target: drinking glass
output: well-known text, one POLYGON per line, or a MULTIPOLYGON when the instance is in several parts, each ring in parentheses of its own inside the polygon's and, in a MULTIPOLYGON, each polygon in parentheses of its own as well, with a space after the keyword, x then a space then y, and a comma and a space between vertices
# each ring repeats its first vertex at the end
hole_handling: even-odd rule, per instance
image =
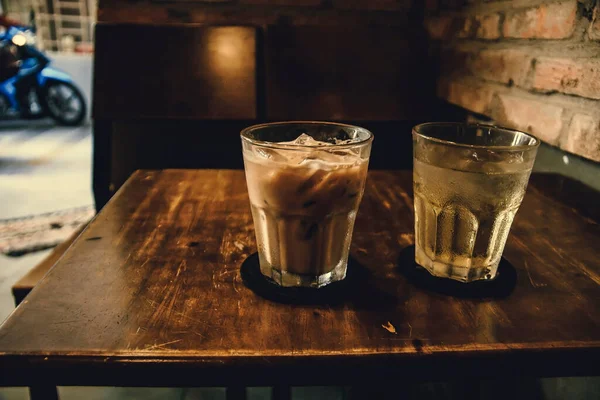
POLYGON ((520 131, 487 125, 452 123, 426 123, 413 127, 415 235, 416 262, 435 276, 466 282, 481 280, 490 280, 495 278, 512 222, 523 199, 540 141, 532 135, 520 131))
POLYGON ((261 273, 281 286, 297 286, 320 287, 345 278, 350 244, 357 211, 363 194, 373 136, 368 130, 359 127, 335 123, 317 122, 284 122, 258 125, 244 129, 241 133, 246 178, 256 235, 261 273))

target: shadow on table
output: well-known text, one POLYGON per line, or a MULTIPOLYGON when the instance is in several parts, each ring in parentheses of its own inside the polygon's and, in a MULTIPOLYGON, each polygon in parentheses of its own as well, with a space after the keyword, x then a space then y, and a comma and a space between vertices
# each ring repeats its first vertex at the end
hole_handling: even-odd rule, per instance
MULTIPOLYGON (((243 263, 241 267, 241 276, 244 284, 256 294, 266 299, 280 303, 302 305, 323 305, 332 306, 350 304, 356 309, 375 310, 382 311, 396 308, 399 300, 393 290, 385 290, 386 285, 379 281, 375 281, 374 274, 350 256, 348 264, 348 271, 346 279, 321 288, 291 287, 281 287, 261 274, 259 264, 258 253, 253 253, 243 263)), ((504 298, 510 295, 516 286, 517 274, 515 268, 503 257, 499 266, 497 278, 491 281, 482 281, 467 283, 432 276, 426 270, 415 263, 415 246, 408 246, 401 251, 398 259, 397 272, 413 286, 427 291, 454 297, 477 299, 504 298)))
POLYGON ((347 275, 344 280, 330 284, 321 288, 293 287, 281 287, 261 274, 259 264, 258 253, 253 253, 243 263, 241 267, 241 276, 245 285, 256 294, 266 299, 280 303, 300 305, 326 305, 331 307, 352 304, 355 309, 366 309, 383 310, 395 308, 398 300, 395 295, 385 292, 374 284, 371 272, 350 256, 347 275))
POLYGON ((515 268, 504 258, 502 258, 498 268, 498 275, 494 280, 488 281, 480 281, 465 283, 445 278, 435 277, 415 262, 415 245, 406 247, 402 250, 398 259, 398 271, 414 286, 428 291, 453 297, 477 299, 502 298, 508 297, 515 288, 517 281, 517 273, 515 268))

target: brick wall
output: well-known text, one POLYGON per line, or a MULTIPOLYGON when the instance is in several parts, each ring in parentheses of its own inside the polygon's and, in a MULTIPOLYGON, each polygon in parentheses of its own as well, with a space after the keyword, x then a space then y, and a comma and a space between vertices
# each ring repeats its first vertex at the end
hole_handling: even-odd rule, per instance
POLYGON ((548 143, 600 163, 600 0, 580 1, 525 0, 503 1, 478 0, 462 1, 428 0, 426 4, 425 25, 440 63, 440 73, 437 90, 439 96, 472 112, 491 118, 496 123, 529 131, 548 143))

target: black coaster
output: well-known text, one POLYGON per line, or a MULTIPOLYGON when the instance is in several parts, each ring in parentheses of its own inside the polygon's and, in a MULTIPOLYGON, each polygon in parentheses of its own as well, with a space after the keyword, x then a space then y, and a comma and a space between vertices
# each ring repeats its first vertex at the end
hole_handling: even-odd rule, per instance
POLYGON ((414 286, 438 293, 459 298, 503 298, 509 296, 516 285, 517 279, 517 273, 514 267, 504 258, 502 258, 498 268, 498 274, 494 280, 487 281, 483 280, 467 283, 456 281, 451 279, 435 277, 422 267, 415 263, 415 246, 410 246, 403 249, 400 254, 398 261, 398 270, 414 286))
POLYGON ((281 287, 265 276, 260 271, 258 253, 253 253, 242 263, 240 271, 243 283, 251 290, 258 295, 272 301, 290 304, 315 305, 321 304, 328 305, 341 304, 351 299, 357 288, 367 273, 364 267, 363 267, 350 257, 348 264, 347 275, 345 279, 320 288, 300 287, 281 287))

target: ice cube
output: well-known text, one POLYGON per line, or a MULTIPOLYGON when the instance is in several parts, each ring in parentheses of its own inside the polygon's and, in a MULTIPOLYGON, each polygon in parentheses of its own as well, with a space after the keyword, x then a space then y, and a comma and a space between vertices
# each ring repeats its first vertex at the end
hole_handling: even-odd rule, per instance
POLYGON ((273 149, 261 148, 256 148, 255 151, 258 156, 263 159, 267 159, 271 161, 280 162, 284 162, 288 161, 287 157, 281 152, 278 151, 273 149))
POLYGON ((318 146, 326 144, 327 143, 317 141, 310 136, 304 133, 303 133, 297 138, 290 143, 295 145, 314 146, 318 146))
POLYGON ((304 133, 295 139, 295 140, 287 142, 282 142, 279 144, 288 145, 313 146, 316 147, 331 145, 331 143, 324 142, 316 140, 309 135, 308 135, 304 133))
POLYGON ((311 137, 305 133, 303 133, 291 142, 294 144, 303 145, 305 144, 307 140, 312 140, 312 137, 311 137))

